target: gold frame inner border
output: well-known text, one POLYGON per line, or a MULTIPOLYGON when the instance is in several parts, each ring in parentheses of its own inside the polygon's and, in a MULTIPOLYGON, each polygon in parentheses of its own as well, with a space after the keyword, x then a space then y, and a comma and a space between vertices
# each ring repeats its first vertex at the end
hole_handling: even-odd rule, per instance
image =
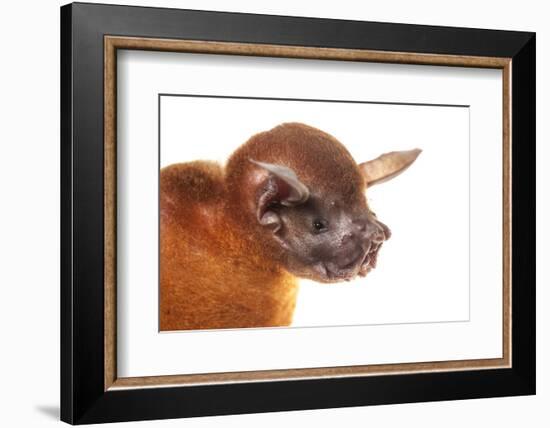
POLYGON ((104 386, 105 390, 232 383, 292 380, 318 378, 359 377, 360 376, 505 368, 511 367, 511 178, 511 78, 512 58, 447 55, 330 48, 241 43, 111 36, 104 36, 104 386), (349 366, 215 373, 117 378, 116 355, 116 180, 116 111, 117 49, 272 57, 409 64, 502 69, 503 88, 503 136, 503 250, 503 318, 502 323, 503 347, 502 358, 349 366))

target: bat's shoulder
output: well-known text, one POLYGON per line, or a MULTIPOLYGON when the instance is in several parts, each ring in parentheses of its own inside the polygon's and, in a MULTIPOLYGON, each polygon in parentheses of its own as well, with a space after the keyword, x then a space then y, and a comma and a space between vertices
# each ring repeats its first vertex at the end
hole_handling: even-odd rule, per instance
POLYGON ((203 161, 193 161, 195 162, 180 163, 174 164, 161 169, 160 176, 160 192, 161 198, 166 197, 188 203, 193 202, 207 202, 218 199, 222 194, 224 185, 223 168, 217 162, 203 161))
POLYGON ((224 199, 224 177, 223 168, 218 163, 207 161, 195 161, 193 162, 174 164, 161 169, 160 176, 160 205, 161 221, 170 223, 174 222, 189 227, 194 227, 201 223, 213 221, 220 213, 220 207, 224 199))

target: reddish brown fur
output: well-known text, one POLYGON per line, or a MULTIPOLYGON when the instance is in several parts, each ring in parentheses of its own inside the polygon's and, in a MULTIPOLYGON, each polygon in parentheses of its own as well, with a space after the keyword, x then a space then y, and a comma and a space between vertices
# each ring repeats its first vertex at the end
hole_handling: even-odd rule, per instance
POLYGON ((338 194, 344 199, 364 190, 365 183, 356 163, 342 144, 328 134, 302 124, 284 124, 269 131, 255 135, 231 156, 224 170, 216 163, 201 161, 172 165, 161 170, 161 279, 160 328, 164 330, 274 326, 283 326, 291 324, 297 293, 297 281, 281 264, 283 255, 280 248, 269 240, 257 220, 255 207, 256 185, 253 165, 250 159, 286 165, 299 173, 301 181, 323 194, 338 194))

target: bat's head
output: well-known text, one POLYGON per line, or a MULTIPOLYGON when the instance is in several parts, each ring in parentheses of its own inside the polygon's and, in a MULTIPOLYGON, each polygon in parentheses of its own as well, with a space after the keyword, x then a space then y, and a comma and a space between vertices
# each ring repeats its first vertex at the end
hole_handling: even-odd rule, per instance
POLYGON ((378 252, 381 246, 390 236, 390 229, 377 218, 367 205, 365 194, 367 187, 386 181, 398 175, 414 162, 421 150, 386 153, 373 160, 357 164, 344 146, 333 137, 317 129, 301 124, 292 123, 282 125, 267 132, 256 135, 243 146, 230 161, 228 168, 241 156, 241 169, 243 180, 239 184, 240 192, 245 192, 246 200, 241 215, 255 225, 267 247, 277 248, 276 256, 285 269, 297 276, 323 282, 334 282, 353 279, 357 275, 364 276, 376 266, 378 252))

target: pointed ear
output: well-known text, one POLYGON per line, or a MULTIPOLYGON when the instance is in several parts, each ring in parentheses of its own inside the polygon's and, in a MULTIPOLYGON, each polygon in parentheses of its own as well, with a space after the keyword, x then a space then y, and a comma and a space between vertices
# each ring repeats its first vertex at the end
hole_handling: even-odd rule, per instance
POLYGON ((257 217, 259 222, 263 225, 273 227, 275 232, 281 227, 279 215, 272 208, 281 205, 289 207, 301 204, 307 201, 309 197, 309 189, 298 178, 295 172, 291 169, 282 165, 261 162, 250 159, 249 160, 267 173, 267 178, 262 182, 257 201, 257 217))
POLYGON ((406 151, 400 151, 385 153, 375 159, 359 164, 359 167, 365 179, 367 186, 370 186, 382 183, 395 177, 404 171, 414 162, 421 152, 423 150, 417 149, 406 151))

